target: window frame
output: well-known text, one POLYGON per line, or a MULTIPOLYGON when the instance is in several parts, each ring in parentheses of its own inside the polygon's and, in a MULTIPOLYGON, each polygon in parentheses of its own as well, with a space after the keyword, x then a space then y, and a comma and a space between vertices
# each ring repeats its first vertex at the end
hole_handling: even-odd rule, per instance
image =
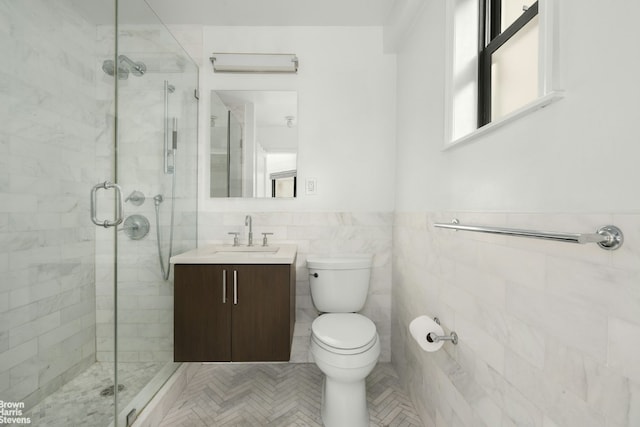
POLYGON ((501 8, 502 0, 479 0, 478 69, 478 129, 491 122, 492 102, 492 55, 528 24, 533 19, 538 15, 540 4, 536 1, 503 31, 501 27, 501 8))
POLYGON ((478 125, 478 71, 470 83, 468 77, 462 76, 463 85, 473 84, 474 100, 460 96, 459 70, 467 70, 467 64, 460 65, 456 58, 462 57, 463 61, 473 56, 474 68, 478 67, 477 49, 479 44, 478 37, 479 0, 447 0, 445 7, 446 18, 445 49, 445 99, 443 151, 472 142, 489 134, 498 129, 564 98, 563 81, 563 72, 559 59, 560 48, 559 44, 559 8, 560 0, 538 0, 539 32, 538 75, 538 97, 520 108, 480 127, 478 125), (473 21, 466 21, 466 12, 458 13, 458 7, 467 8, 472 4, 476 4, 473 21), (459 102, 460 97, 464 102, 459 102), (469 27, 473 27, 470 33, 469 27))

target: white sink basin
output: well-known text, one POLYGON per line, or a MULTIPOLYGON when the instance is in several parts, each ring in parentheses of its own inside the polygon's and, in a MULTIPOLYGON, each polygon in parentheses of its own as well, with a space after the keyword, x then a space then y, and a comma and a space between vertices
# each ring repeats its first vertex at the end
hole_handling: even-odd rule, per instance
POLYGON ((271 254, 275 253, 279 251, 279 246, 254 246, 250 247, 246 246, 240 246, 236 247, 232 246, 212 246, 213 253, 221 255, 250 255, 271 254))
POLYGON ((227 264, 231 263, 240 264, 290 264, 294 262, 297 250, 297 246, 292 244, 279 244, 272 246, 250 246, 214 245, 206 246, 189 251, 179 255, 173 256, 170 261, 173 264, 227 264))
POLYGON ((273 251, 217 251, 213 254, 219 256, 228 256, 251 257, 267 257, 272 256, 279 250, 277 249, 273 251))

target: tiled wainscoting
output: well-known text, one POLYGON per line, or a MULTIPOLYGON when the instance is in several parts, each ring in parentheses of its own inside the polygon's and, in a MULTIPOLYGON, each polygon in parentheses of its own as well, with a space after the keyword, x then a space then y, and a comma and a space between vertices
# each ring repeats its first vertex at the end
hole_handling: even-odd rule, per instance
POLYGON ((628 427, 640 425, 640 243, 640 215, 433 213, 396 213, 394 228, 392 335, 392 360, 427 426, 461 426, 628 427), (610 224, 620 227, 626 235, 623 247, 616 251, 604 251, 594 244, 582 245, 433 228, 433 222, 450 222, 455 216, 463 223, 563 232, 592 233, 600 226, 610 224), (447 342, 440 352, 423 353, 407 332, 410 320, 422 314, 439 317, 446 331, 456 330, 460 341, 456 347, 447 342))

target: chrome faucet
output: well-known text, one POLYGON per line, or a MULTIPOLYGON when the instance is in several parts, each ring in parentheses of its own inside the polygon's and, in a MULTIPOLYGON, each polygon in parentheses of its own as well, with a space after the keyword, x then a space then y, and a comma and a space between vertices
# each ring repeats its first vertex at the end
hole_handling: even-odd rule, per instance
POLYGON ((252 222, 252 217, 249 215, 247 215, 245 219, 245 226, 249 225, 248 242, 248 246, 253 246, 253 241, 252 222))

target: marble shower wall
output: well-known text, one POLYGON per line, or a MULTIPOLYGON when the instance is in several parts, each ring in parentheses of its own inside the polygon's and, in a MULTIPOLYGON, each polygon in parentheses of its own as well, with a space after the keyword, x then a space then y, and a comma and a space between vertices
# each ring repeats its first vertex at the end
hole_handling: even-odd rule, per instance
POLYGON ((375 322, 381 341, 381 362, 389 362, 391 357, 390 338, 392 226, 393 214, 386 212, 252 212, 224 213, 200 212, 198 222, 199 246, 214 243, 233 243, 227 232, 240 232, 241 243, 246 244, 247 237, 244 219, 247 214, 252 215, 254 239, 259 239, 262 232, 273 232, 270 241, 274 244, 287 242, 297 244, 298 248, 296 279, 296 321, 291 361, 295 363, 303 363, 312 361, 309 351, 310 330, 311 324, 318 314, 313 306, 310 296, 308 270, 306 266, 307 254, 327 254, 370 253, 374 254, 374 264, 368 298, 362 313, 375 322))
POLYGON ((89 191, 95 182, 95 141, 97 130, 106 127, 104 116, 100 116, 95 96, 97 63, 96 57, 95 27, 84 20, 75 10, 71 1, 0 1, 0 50, 3 60, 0 69, 0 203, 0 401, 24 401, 28 407, 62 385, 95 360, 94 247, 94 228, 89 215, 89 191))
POLYGON ((392 333, 392 358, 426 426, 632 427, 640 424, 640 250, 640 215, 589 215, 459 213, 416 213, 400 212, 395 214, 394 231, 392 333), (450 222, 455 216, 465 223, 519 228, 589 233, 608 223, 620 227, 626 236, 624 246, 615 252, 604 251, 594 244, 580 245, 439 229, 433 229, 433 222, 450 222), (439 317, 446 331, 455 330, 461 339, 457 346, 447 343, 440 352, 423 353, 408 333, 408 325, 412 318, 423 314, 439 317))
MULTIPOLYGON (((129 75, 129 79, 119 81, 118 100, 118 146, 117 159, 118 181, 126 198, 134 191, 141 191, 147 199, 139 207, 127 201, 124 206, 125 218, 133 214, 146 216, 150 224, 149 234, 141 240, 131 240, 122 232, 118 232, 117 253, 118 308, 118 335, 119 361, 173 361, 173 275, 167 281, 163 280, 158 256, 154 196, 162 195, 163 201, 160 205, 160 224, 163 259, 166 268, 169 245, 172 186, 172 175, 164 174, 163 163, 164 125, 164 80, 174 87, 174 92, 169 94, 169 116, 178 118, 178 140, 173 254, 183 252, 196 246, 197 139, 197 107, 193 92, 197 85, 197 71, 165 28, 159 25, 120 27, 119 54, 127 55, 131 60, 144 62, 148 71, 142 76, 129 75)), ((113 230, 97 230, 96 250, 97 361, 113 361, 114 313, 113 230)), ((112 176, 114 152, 109 134, 98 139, 99 165, 105 177, 112 176)), ((106 59, 113 42, 111 28, 99 28, 99 39, 106 59)), ((101 91, 101 97, 108 100, 108 93, 101 91)), ((108 86, 102 85, 102 89, 108 90, 108 86)))

